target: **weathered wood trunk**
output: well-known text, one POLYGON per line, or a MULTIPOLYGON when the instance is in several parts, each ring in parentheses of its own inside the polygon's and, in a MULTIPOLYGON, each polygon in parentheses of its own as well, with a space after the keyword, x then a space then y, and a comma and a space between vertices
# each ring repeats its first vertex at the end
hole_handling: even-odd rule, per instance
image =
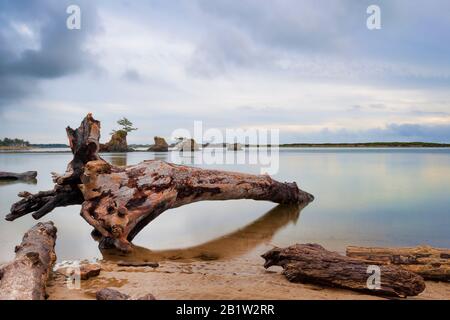
POLYGON ((421 275, 424 279, 450 282, 450 249, 443 249, 433 248, 429 246, 421 246, 409 248, 390 248, 366 247, 348 246, 345 253, 349 257, 361 259, 374 263, 379 264, 395 265, 404 269, 415 273, 421 275))
POLYGON ((369 289, 368 281, 370 274, 369 266, 376 263, 370 263, 356 259, 340 255, 334 252, 328 251, 318 244, 298 244, 285 248, 274 248, 261 256, 266 260, 264 267, 267 268, 274 265, 283 267, 283 272, 287 279, 292 282, 312 283, 327 286, 344 288, 376 295, 393 296, 402 297, 419 295, 425 288, 425 284, 422 278, 415 274, 397 267, 388 265, 380 265, 380 276, 381 284, 379 288, 375 288, 369 289))
POLYGON ((265 200, 285 204, 299 204, 313 201, 313 196, 299 189, 295 183, 281 183, 264 174, 260 176, 240 173, 201 169, 192 167, 171 164, 157 160, 145 161, 137 165, 125 167, 115 167, 98 156, 100 132, 100 123, 89 114, 77 130, 67 128, 71 148, 75 157, 68 166, 65 174, 61 176, 54 174, 55 188, 50 191, 41 192, 34 195, 24 192, 18 195, 24 198, 12 206, 11 213, 5 218, 10 221, 34 211, 33 217, 38 219, 57 207, 78 204, 82 204, 81 214, 85 220, 95 228, 94 236, 99 238, 101 247, 114 247, 124 251, 132 250, 130 243, 140 230, 166 210, 199 201, 241 199, 265 200))
POLYGON ((37 176, 37 172, 35 171, 26 171, 28 172, 20 173, 4 172, 0 172, 0 180, 32 180, 36 178, 37 176))
POLYGON ((16 256, 14 261, 5 265, 0 268, 0 300, 44 300, 46 297, 45 288, 48 277, 56 260, 56 256, 54 248, 57 230, 51 221, 44 223, 39 223, 29 230, 24 236, 21 244, 16 247, 16 256))

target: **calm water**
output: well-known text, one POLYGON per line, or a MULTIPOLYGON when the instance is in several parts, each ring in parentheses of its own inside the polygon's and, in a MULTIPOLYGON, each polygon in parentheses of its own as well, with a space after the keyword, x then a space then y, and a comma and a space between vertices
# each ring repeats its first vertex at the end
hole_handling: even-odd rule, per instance
MULTIPOLYGON (((226 256, 227 250, 242 253, 261 244, 271 244, 283 246, 295 243, 316 242, 330 249, 343 252, 346 245, 409 246, 424 244, 441 247, 450 247, 450 149, 288 149, 280 151, 280 170, 274 178, 285 181, 296 181, 301 188, 313 194, 317 199, 299 212, 293 207, 278 207, 272 203, 247 200, 220 202, 202 202, 167 211, 146 227, 133 242, 145 251, 162 252, 173 255, 187 253, 199 256, 203 254, 226 256)), ((17 193, 24 190, 32 192, 51 189, 53 185, 50 172, 64 172, 66 165, 71 159, 71 153, 22 153, 18 154, 0 154, 0 171, 38 171, 37 184, 11 183, 0 185, 0 212, 3 216, 8 213, 11 204, 18 200, 17 193)), ((56 209, 42 220, 53 220, 58 228, 57 254, 59 261, 67 259, 102 258, 96 243, 90 236, 91 227, 79 216, 79 206, 56 209)), ((0 261, 12 259, 14 246, 19 243, 24 232, 36 223, 30 216, 12 222, 0 221, 0 261)), ((105 159, 117 165, 135 164, 146 159, 161 159, 190 165, 200 156, 174 158, 169 154, 156 154, 148 152, 102 155, 105 159)), ((204 167, 253 173, 259 173, 259 167, 250 165, 200 165, 204 167)))

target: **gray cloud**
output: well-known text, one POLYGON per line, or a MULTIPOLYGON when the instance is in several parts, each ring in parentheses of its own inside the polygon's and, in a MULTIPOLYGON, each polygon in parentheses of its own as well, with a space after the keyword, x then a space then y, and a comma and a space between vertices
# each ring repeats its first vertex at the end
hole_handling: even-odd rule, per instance
POLYGON ((99 30, 97 13, 95 8, 89 1, 61 1, 49 0, 39 1, 35 0, 29 1, 13 1, 7 0, 0 3, 0 25, 2 29, 0 33, 0 106, 25 97, 37 91, 38 81, 42 79, 52 79, 74 74, 94 65, 94 59, 84 47, 89 37, 99 30), (82 8, 82 30, 67 30, 66 25, 66 9, 69 4, 79 4, 82 8))
POLYGON ((133 82, 140 82, 142 81, 142 77, 138 71, 134 69, 129 69, 125 71, 122 76, 125 80, 133 82))
POLYGON ((366 27, 366 8, 374 2, 367 0, 357 1, 347 0, 334 2, 325 0, 311 1, 283 0, 275 2, 255 0, 239 1, 213 0, 197 0, 198 6, 201 13, 199 19, 204 22, 206 32, 199 42, 188 71, 195 75, 211 77, 218 76, 237 67, 245 69, 254 68, 261 70, 280 71, 279 61, 283 61, 288 67, 282 68, 285 73, 290 71, 295 76, 310 79, 337 78, 346 80, 359 81, 362 77, 366 82, 371 81, 421 85, 425 85, 433 79, 438 83, 450 84, 450 46, 446 40, 450 26, 447 14, 450 9, 450 4, 444 0, 430 0, 424 8, 418 0, 377 1, 382 11, 382 31, 369 31, 366 27))
POLYGON ((410 124, 400 124, 394 123, 381 128, 370 128, 363 130, 340 129, 336 130, 326 128, 318 132, 305 134, 289 132, 282 132, 285 141, 291 142, 318 143, 342 143, 365 142, 381 141, 382 142, 410 142, 414 141, 427 142, 450 143, 450 125, 432 125, 410 124))

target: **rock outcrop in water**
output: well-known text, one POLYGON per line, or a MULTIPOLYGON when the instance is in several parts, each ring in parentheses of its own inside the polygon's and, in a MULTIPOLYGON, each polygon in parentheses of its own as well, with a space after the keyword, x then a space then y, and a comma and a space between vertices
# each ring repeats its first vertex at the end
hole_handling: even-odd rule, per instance
POLYGON ((127 132, 122 130, 117 130, 119 131, 114 132, 109 142, 105 144, 100 144, 100 148, 99 152, 126 152, 133 151, 133 149, 129 148, 127 142, 127 132))
POLYGON ((241 144, 237 143, 232 143, 234 144, 230 144, 227 146, 227 150, 230 151, 242 151, 243 149, 241 144))
POLYGON ((199 151, 200 149, 199 145, 198 145, 194 139, 184 139, 175 145, 174 150, 185 152, 190 152, 199 151))
POLYGON ((148 150, 148 151, 159 152, 167 152, 169 147, 167 143, 164 138, 156 136, 154 138, 155 144, 151 146, 148 150))

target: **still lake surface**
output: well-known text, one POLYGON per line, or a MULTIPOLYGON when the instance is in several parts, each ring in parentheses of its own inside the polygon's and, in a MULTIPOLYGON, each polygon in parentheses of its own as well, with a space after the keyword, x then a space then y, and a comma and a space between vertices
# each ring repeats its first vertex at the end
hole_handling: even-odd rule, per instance
MULTIPOLYGON (((202 248, 208 248, 210 254, 220 254, 236 244, 246 243, 253 247, 259 244, 284 246, 296 243, 318 243, 329 249, 344 253, 346 245, 377 246, 412 246, 424 244, 439 247, 450 247, 450 149, 351 149, 300 149, 281 149, 279 153, 279 171, 273 178, 283 181, 296 181, 300 188, 313 194, 316 200, 298 212, 294 207, 279 207, 272 203, 247 200, 219 202, 202 202, 167 211, 146 227, 134 240, 134 244, 154 251, 183 252, 183 248, 196 248, 198 254, 202 254, 202 248)), ((32 192, 52 189, 51 171, 63 173, 67 164, 72 158, 71 153, 0 153, 0 171, 22 172, 32 170, 38 171, 37 183, 0 183, 0 213, 3 218, 9 211, 10 205, 18 200, 17 193, 24 190, 32 192)), ((92 229, 79 215, 79 205, 55 210, 41 220, 53 220, 58 228, 57 252, 58 260, 91 259, 104 257, 90 235, 92 229)), ((0 220, 0 262, 13 259, 15 245, 19 244, 24 232, 36 223, 30 215, 11 222, 0 220)), ((136 164, 144 160, 157 159, 190 165, 195 164, 202 152, 186 157, 173 152, 165 153, 135 152, 103 154, 104 159, 116 165, 127 165, 136 164)), ((259 173, 260 169, 257 165, 236 164, 232 165, 201 165, 202 167, 253 173, 259 173)), ((244 156, 256 151, 236 152, 237 157, 244 156)))

